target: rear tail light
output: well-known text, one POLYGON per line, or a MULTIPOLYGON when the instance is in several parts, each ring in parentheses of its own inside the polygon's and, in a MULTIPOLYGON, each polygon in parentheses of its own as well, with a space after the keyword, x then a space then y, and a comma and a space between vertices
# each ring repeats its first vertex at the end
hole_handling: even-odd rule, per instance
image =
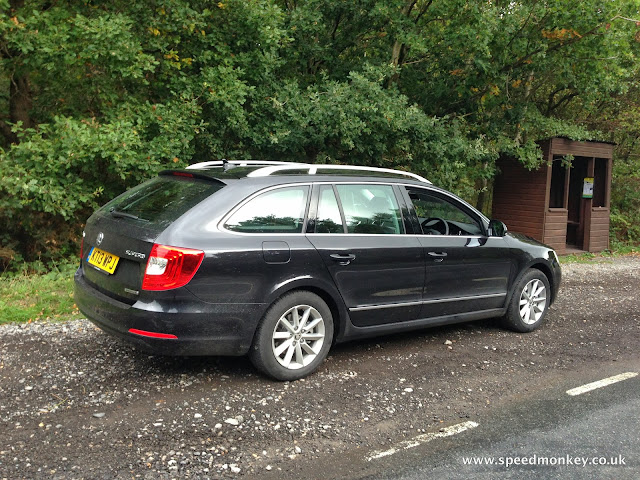
POLYGON ((82 261, 83 257, 83 253, 84 243, 85 233, 83 230, 82 235, 80 249, 80 258, 82 261))
POLYGON ((204 251, 198 250, 154 244, 148 259, 142 285, 142 290, 152 290, 156 291, 173 289, 181 287, 187 284, 193 277, 201 264, 204 257, 204 251))

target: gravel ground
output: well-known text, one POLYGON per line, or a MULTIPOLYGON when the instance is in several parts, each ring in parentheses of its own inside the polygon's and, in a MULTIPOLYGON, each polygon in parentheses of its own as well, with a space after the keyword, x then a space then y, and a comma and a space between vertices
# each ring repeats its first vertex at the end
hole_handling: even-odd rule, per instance
POLYGON ((640 258, 629 256, 585 264, 564 265, 561 293, 540 330, 526 335, 503 331, 492 320, 439 328, 336 346, 318 373, 297 382, 276 383, 257 374, 245 358, 170 358, 145 355, 113 339, 83 320, 63 323, 41 322, 0 326, 0 478, 265 478, 294 478, 305 465, 320 464, 325 478, 340 478, 341 472, 332 468, 332 457, 367 451, 468 418, 475 418, 535 389, 559 372, 570 374, 575 368, 606 368, 616 361, 639 358, 640 328, 638 293, 640 282, 640 258))

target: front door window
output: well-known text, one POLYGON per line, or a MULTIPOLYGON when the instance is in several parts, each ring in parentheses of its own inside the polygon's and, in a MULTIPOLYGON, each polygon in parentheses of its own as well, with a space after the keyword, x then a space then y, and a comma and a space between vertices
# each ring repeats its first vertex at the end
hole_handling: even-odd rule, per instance
POLYGON ((447 235, 470 236, 478 236, 483 234, 483 230, 478 220, 472 217, 459 207, 440 197, 418 189, 413 189, 409 188, 408 191, 421 225, 424 235, 447 235))

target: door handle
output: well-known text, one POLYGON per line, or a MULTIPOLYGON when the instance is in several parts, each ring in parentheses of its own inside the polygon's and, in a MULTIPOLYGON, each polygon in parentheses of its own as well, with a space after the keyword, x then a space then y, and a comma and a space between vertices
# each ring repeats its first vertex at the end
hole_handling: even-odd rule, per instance
POLYGON ((442 262, 447 255, 447 253, 445 252, 435 252, 431 251, 433 252, 428 252, 428 255, 433 258, 435 262, 442 262))
POLYGON ((357 257, 353 254, 331 254, 330 257, 333 260, 344 266, 348 265, 357 257))

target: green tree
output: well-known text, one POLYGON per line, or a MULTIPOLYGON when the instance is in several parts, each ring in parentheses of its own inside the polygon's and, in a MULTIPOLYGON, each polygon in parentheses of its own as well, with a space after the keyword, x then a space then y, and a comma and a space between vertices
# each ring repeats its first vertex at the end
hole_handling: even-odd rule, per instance
POLYGON ((472 200, 489 189, 496 158, 506 152, 532 167, 542 161, 536 140, 555 135, 615 139, 626 169, 615 170, 630 178, 637 167, 637 89, 640 0, 582 1, 554 0, 469 2, 461 0, 305 0, 229 1, 147 0, 136 2, 96 0, 0 0, 0 103, 0 248, 13 250, 26 259, 56 257, 74 250, 85 218, 98 205, 163 168, 216 158, 258 158, 367 164, 414 170, 472 200))
POLYGON ((272 72, 278 61, 277 51, 286 40, 280 31, 281 13, 277 7, 257 2, 207 2, 193 6, 187 1, 142 2, 59 2, 15 1, 1 3, 0 42, 0 79, 9 87, 0 101, 0 111, 8 112, 0 123, 4 149, 0 157, 0 172, 3 176, 0 200, 1 243, 29 259, 68 252, 78 240, 81 224, 93 208, 168 165, 184 165, 190 161, 226 155, 238 156, 247 155, 241 141, 247 130, 248 97, 272 72))

